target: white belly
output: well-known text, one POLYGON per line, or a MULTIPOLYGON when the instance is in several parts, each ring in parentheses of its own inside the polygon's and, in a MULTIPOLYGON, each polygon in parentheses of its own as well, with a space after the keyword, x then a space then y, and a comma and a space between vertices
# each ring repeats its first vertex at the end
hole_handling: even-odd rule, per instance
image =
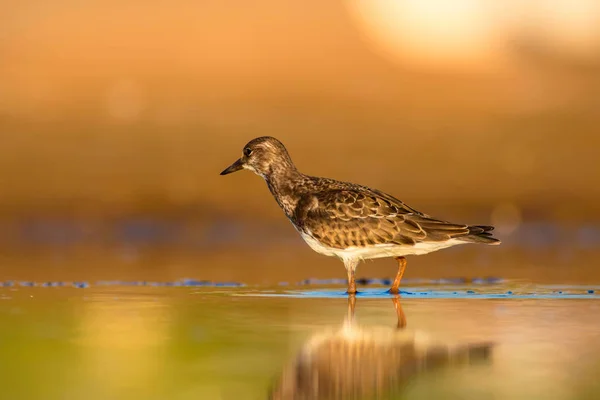
POLYGON ((339 249, 325 246, 310 236, 301 232, 301 236, 310 247, 318 253, 329 256, 335 256, 344 259, 368 259, 388 257, 396 257, 410 255, 421 255, 453 246, 466 243, 466 242, 454 239, 443 242, 424 242, 418 243, 412 246, 391 244, 383 244, 366 247, 358 247, 354 246, 343 249, 339 249))

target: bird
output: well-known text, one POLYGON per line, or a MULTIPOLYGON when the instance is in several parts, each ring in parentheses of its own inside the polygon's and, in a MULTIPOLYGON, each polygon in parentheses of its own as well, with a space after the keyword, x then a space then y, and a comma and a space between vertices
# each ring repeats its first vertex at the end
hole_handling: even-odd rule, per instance
POLYGON ((317 253, 341 259, 346 269, 348 281, 347 294, 356 294, 356 267, 363 260, 387 257, 396 259, 399 269, 389 291, 393 295, 400 293, 400 284, 407 264, 406 255, 422 255, 454 246, 469 243, 497 245, 501 242, 492 236, 493 226, 458 224, 438 219, 416 210, 400 200, 382 191, 357 184, 303 174, 297 169, 284 145, 276 137, 262 136, 249 141, 243 148, 241 157, 219 174, 225 175, 245 169, 253 172, 263 178, 276 201, 305 242, 317 253))

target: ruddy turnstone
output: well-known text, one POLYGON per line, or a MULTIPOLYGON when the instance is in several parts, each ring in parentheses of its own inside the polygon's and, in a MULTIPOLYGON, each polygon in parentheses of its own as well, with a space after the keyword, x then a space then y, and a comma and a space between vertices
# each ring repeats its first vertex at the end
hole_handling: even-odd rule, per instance
POLYGON ((393 196, 362 185, 305 175, 296 168, 283 144, 273 137, 258 137, 244 146, 242 156, 220 174, 225 175, 245 168, 262 177, 279 205, 310 248, 321 254, 340 258, 346 267, 348 279, 348 294, 356 293, 355 270, 360 260, 387 257, 394 257, 398 263, 398 270, 390 291, 395 294, 399 292, 399 286, 407 263, 405 255, 420 255, 457 245, 467 243, 500 244, 499 240, 491 236, 493 226, 456 224, 437 219, 413 209, 393 196))

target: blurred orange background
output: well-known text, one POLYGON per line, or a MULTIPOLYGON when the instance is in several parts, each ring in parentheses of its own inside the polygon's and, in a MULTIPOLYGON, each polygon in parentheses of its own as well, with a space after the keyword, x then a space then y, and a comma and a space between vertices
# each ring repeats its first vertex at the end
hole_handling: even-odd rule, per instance
POLYGON ((550 220, 564 224, 596 224, 600 219, 600 130, 600 3, 595 0, 478 1, 474 0, 365 0, 284 2, 280 1, 74 1, 0 1, 0 213, 0 242, 16 246, 14 227, 30 219, 58 218, 64 221, 109 221, 142 216, 199 221, 202 230, 207 220, 238 219, 260 225, 269 220, 279 228, 288 224, 260 179, 245 172, 223 178, 217 174, 239 156, 244 143, 257 136, 273 135, 285 143, 299 169, 305 173, 352 181, 384 190, 429 214, 474 223, 495 223, 504 237, 515 233, 524 221, 550 220))

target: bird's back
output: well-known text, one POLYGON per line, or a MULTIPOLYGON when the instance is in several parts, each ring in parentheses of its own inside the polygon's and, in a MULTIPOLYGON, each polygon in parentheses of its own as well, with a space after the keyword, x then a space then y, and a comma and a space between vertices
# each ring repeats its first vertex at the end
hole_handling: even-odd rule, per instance
POLYGON ((454 239, 464 242, 473 242, 491 244, 500 242, 491 236, 492 226, 473 226, 452 223, 434 218, 415 209, 391 195, 365 186, 326 178, 306 177, 302 187, 302 191, 292 219, 295 225, 305 234, 325 246, 336 249, 344 249, 350 247, 359 247, 390 245, 399 246, 414 246, 419 243, 446 242, 454 239))

